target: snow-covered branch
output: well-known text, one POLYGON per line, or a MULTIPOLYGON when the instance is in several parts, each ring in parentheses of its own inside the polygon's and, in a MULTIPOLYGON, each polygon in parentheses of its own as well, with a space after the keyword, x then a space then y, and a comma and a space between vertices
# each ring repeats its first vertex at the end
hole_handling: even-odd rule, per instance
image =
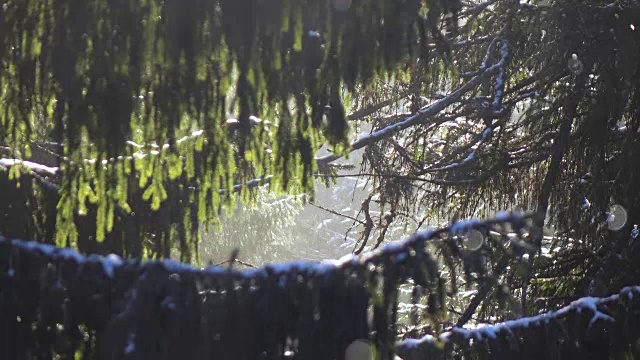
MULTIPOLYGON (((534 337, 530 332, 535 332, 537 328, 548 329, 552 327, 564 328, 568 325, 562 325, 568 318, 578 316, 588 316, 587 331, 594 330, 595 326, 603 325, 608 326, 627 319, 623 313, 616 317, 608 311, 614 308, 622 308, 630 312, 640 310, 640 286, 625 287, 617 294, 602 298, 587 297, 576 300, 567 306, 556 311, 552 311, 536 316, 507 321, 492 325, 477 325, 473 327, 455 328, 438 336, 429 335, 419 339, 407 339, 399 342, 395 345, 399 355, 406 359, 416 359, 427 354, 439 354, 439 358, 445 358, 444 354, 452 351, 454 347, 467 349, 472 348, 480 348, 488 345, 491 351, 498 351, 501 342, 513 344, 510 349, 514 356, 520 348, 534 337)), ((579 320, 574 320, 576 325, 580 324, 579 320)), ((552 341, 559 341, 555 337, 552 341)), ((575 337, 572 341, 578 341, 575 337)))
POLYGON ((495 85, 495 90, 493 102, 489 103, 485 101, 481 102, 482 109, 481 114, 487 124, 486 128, 472 140, 472 142, 453 152, 452 157, 473 147, 472 151, 461 161, 450 163, 446 165, 434 164, 434 166, 423 169, 420 174, 452 170, 467 165, 476 159, 478 151, 486 145, 491 138, 494 130, 499 126, 504 124, 504 117, 507 113, 507 109, 503 106, 502 101, 505 91, 506 71, 509 55, 509 51, 508 42, 503 39, 497 38, 489 45, 485 59, 482 64, 481 69, 486 69, 486 64, 490 56, 491 50, 496 43, 502 42, 500 53, 500 61, 494 66, 498 66, 497 72, 498 74, 495 85))
MULTIPOLYGON (((139 149, 130 156, 120 156, 102 160, 101 164, 105 166, 118 161, 133 160, 137 158, 146 158, 144 157, 159 155, 161 151, 171 148, 169 143, 161 145, 153 144, 139 144, 132 141, 125 142, 133 149, 139 149)), ((0 161, 0 166, 7 168, 17 165, 20 165, 27 168, 33 172, 42 175, 56 175, 61 168, 55 167, 47 166, 34 162, 19 159, 3 158, 0 161)), ((190 140, 195 140, 204 134, 204 130, 197 130, 188 135, 176 140, 174 144, 178 145, 190 140)), ((69 159, 62 155, 46 150, 49 154, 57 157, 62 161, 72 165, 75 163, 69 159)), ((97 159, 83 159, 84 163, 89 164, 93 164, 97 163, 97 159)))
MULTIPOLYGON (((388 126, 382 129, 378 130, 351 143, 350 151, 354 151, 396 134, 410 127, 426 123, 429 119, 442 111, 457 101, 468 92, 473 90, 486 79, 498 73, 506 61, 505 57, 497 63, 487 68, 479 74, 446 96, 440 99, 420 110, 414 115, 404 120, 388 126)), ((331 154, 322 157, 316 158, 317 163, 320 165, 329 163, 343 157, 340 155, 331 154)))
POLYGON ((58 172, 59 167, 51 167, 40 164, 34 162, 17 159, 1 158, 0 161, 0 167, 9 168, 15 166, 21 166, 26 168, 33 172, 43 176, 47 176, 54 175, 58 172))
MULTIPOLYGON (((263 354, 263 339, 273 335, 273 327, 283 329, 279 337, 299 339, 300 348, 314 349, 319 334, 322 339, 335 336, 329 343, 338 345, 339 351, 354 339, 366 339, 371 330, 384 334, 376 344, 379 352, 386 349, 391 359, 394 345, 395 302, 387 295, 380 301, 367 288, 383 282, 385 288, 394 289, 411 278, 426 285, 437 282, 441 275, 436 271, 428 271, 436 265, 424 250, 428 240, 447 241, 463 235, 471 229, 487 231, 509 225, 523 234, 529 230, 523 214, 501 213, 495 219, 462 221, 448 228, 418 233, 409 238, 361 256, 350 255, 338 260, 318 262, 301 261, 240 270, 232 266, 238 260, 235 251, 227 266, 211 266, 205 269, 171 260, 155 261, 125 260, 116 255, 100 256, 84 256, 73 250, 35 242, 0 238, 0 281, 8 286, 2 287, 4 298, 0 310, 6 320, 2 324, 7 333, 32 332, 32 323, 39 327, 35 333, 57 340, 67 340, 79 329, 95 334, 95 341, 113 354, 127 354, 153 358, 157 353, 144 344, 157 344, 185 333, 176 343, 183 345, 187 338, 194 341, 188 348, 214 341, 213 358, 237 358, 238 344, 257 342, 256 354, 263 354), (373 325, 368 325, 367 310, 374 305, 373 325), (357 327, 349 333, 331 331, 333 327, 343 329, 357 327), (306 330, 295 330, 301 324, 308 324, 306 330), (55 326, 63 321, 65 332, 55 326), (211 340, 214 334, 223 341, 211 340), (33 314, 45 314, 36 320, 33 314), (301 315, 294 318, 288 315, 293 313, 301 315)), ((309 352, 299 351, 299 358, 309 359, 309 352)), ((284 349, 284 344, 273 349, 284 349)), ((248 355, 239 358, 256 358, 248 355)))
MULTIPOLYGON (((282 264, 272 264, 259 269, 239 271, 212 266, 205 269, 199 268, 172 260, 150 261, 141 264, 139 260, 122 260, 118 255, 99 256, 95 255, 85 256, 74 250, 36 242, 5 238, 0 235, 0 250, 7 246, 13 249, 10 256, 15 256, 19 253, 28 256, 45 256, 49 262, 61 262, 72 261, 76 264, 90 264, 100 267, 106 276, 112 277, 117 273, 119 268, 135 266, 152 267, 160 265, 170 272, 179 272, 198 273, 202 275, 218 275, 222 273, 230 274, 237 278, 262 278, 274 273, 285 274, 292 272, 315 274, 320 274, 334 272, 342 268, 354 269, 359 268, 365 269, 371 265, 388 263, 392 258, 394 263, 399 264, 415 255, 415 248, 423 246, 425 242, 449 236, 461 235, 472 229, 489 229, 497 225, 510 224, 515 228, 526 227, 525 221, 530 218, 532 214, 509 212, 499 212, 495 218, 486 220, 472 219, 458 222, 448 227, 416 233, 404 240, 391 243, 379 249, 359 257, 348 255, 338 260, 326 260, 320 263, 300 261, 282 264)), ((9 262, 9 276, 15 271, 9 262)))

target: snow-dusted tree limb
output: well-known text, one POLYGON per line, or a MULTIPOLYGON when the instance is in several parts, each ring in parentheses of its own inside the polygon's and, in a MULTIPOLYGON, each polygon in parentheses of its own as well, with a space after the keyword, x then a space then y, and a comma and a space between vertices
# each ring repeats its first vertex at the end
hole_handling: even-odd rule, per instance
POLYGON ((502 106, 502 100, 504 95, 506 82, 506 65, 508 61, 509 55, 509 44, 505 39, 501 39, 502 44, 501 51, 501 61, 502 65, 499 70, 495 86, 494 99, 492 104, 494 109, 502 106))
MULTIPOLYGON (((533 215, 528 213, 506 212, 500 212, 493 218, 483 220, 477 219, 471 219, 457 222, 449 226, 434 230, 419 232, 401 241, 389 244, 378 250, 366 254, 359 258, 355 256, 349 255, 339 260, 326 260, 322 263, 312 262, 295 262, 287 264, 266 266, 273 272, 284 274, 293 269, 303 271, 316 272, 335 271, 340 268, 358 268, 388 262, 392 257, 397 265, 415 255, 414 248, 423 246, 425 242, 452 236, 459 236, 472 229, 488 230, 498 225, 511 224, 515 229, 528 227, 525 222, 533 215)), ((206 274, 218 275, 220 270, 214 266, 206 269, 197 268, 192 265, 180 263, 174 260, 151 261, 141 264, 139 260, 123 260, 113 254, 105 257, 96 255, 84 256, 73 249, 56 247, 52 245, 14 239, 6 239, 0 235, 0 245, 9 245, 23 253, 46 257, 49 261, 56 262, 72 261, 77 264, 90 263, 97 264, 104 272, 106 276, 112 277, 117 267, 132 266, 153 267, 159 264, 169 270, 175 272, 196 272, 206 274)), ((268 275, 264 267, 258 272, 243 273, 235 271, 229 272, 238 278, 254 277, 258 278, 268 275)))
MULTIPOLYGON (((491 121, 494 119, 503 117, 507 112, 502 104, 502 100, 505 92, 506 68, 509 57, 509 43, 501 37, 496 37, 488 46, 484 61, 482 63, 478 74, 467 83, 450 94, 421 110, 414 116, 379 130, 352 143, 351 147, 352 151, 363 147, 382 139, 387 138, 407 128, 424 122, 428 117, 433 116, 458 100, 465 93, 479 84, 487 77, 497 73, 493 102, 487 104, 481 115, 489 125, 481 134, 477 136, 473 143, 465 147, 469 148, 480 141, 482 145, 489 140, 494 129, 502 124, 502 121, 491 121), (488 63, 494 48, 500 42, 500 60, 495 64, 489 67, 488 63)), ((480 146, 477 146, 463 161, 424 169, 421 173, 450 170, 461 166, 473 161, 480 146)), ((317 159, 318 164, 328 163, 338 158, 338 155, 328 155, 317 159)))
POLYGON ((59 186, 48 179, 50 177, 56 175, 58 171, 58 167, 51 167, 29 161, 25 161, 18 159, 12 159, 2 158, 0 161, 0 169, 8 169, 15 166, 20 166, 29 170, 27 174, 29 175, 43 186, 46 190, 55 192, 59 191, 59 186))
POLYGON ((447 186, 456 185, 470 185, 480 183, 488 177, 483 177, 451 180, 449 179, 440 179, 436 178, 432 179, 423 177, 416 176, 391 173, 354 173, 352 174, 343 174, 335 175, 336 178, 347 177, 360 177, 364 176, 373 177, 388 177, 427 183, 435 185, 443 185, 447 186))
POLYGON ((458 155, 477 145, 462 161, 455 162, 444 165, 437 161, 433 166, 422 169, 418 174, 446 171, 454 169, 466 165, 474 160, 479 149, 490 140, 493 132, 497 127, 504 125, 504 120, 500 120, 508 113, 507 109, 503 106, 502 101, 505 91, 505 81, 506 67, 509 56, 509 49, 507 40, 496 37, 493 42, 489 45, 485 58, 480 69, 485 69, 487 65, 493 46, 499 42, 502 42, 500 53, 502 59, 495 65, 500 65, 498 69, 498 75, 496 79, 494 97, 492 102, 482 101, 481 104, 482 108, 479 114, 483 119, 487 125, 483 132, 475 136, 471 142, 453 152, 449 157, 453 157, 458 155), (493 120, 498 118, 498 122, 493 120))
MULTIPOLYGON (((473 90, 486 79, 498 73, 505 62, 507 58, 503 58, 497 63, 487 68, 482 72, 446 96, 440 99, 420 110, 414 115, 404 120, 388 126, 382 129, 378 130, 351 143, 350 151, 354 151, 396 134, 410 127, 426 123, 429 119, 442 111, 457 101, 468 92, 473 90)), ((331 154, 321 157, 315 159, 319 165, 329 163, 343 157, 340 155, 331 154)))
MULTIPOLYGON (((16 307, 13 296, 4 302, 2 310, 9 311, 12 320, 5 324, 11 330, 21 328, 20 319, 43 308, 57 310, 65 307, 66 303, 91 304, 90 308, 74 307, 68 309, 78 324, 96 324, 92 320, 101 319, 95 328, 112 330, 124 335, 123 342, 114 343, 119 352, 128 352, 126 334, 140 334, 139 327, 158 317, 173 319, 180 318, 197 319, 204 324, 219 324, 222 318, 237 320, 223 315, 231 312, 245 313, 256 310, 255 303, 263 303, 268 309, 274 308, 274 315, 251 317, 251 327, 267 329, 277 320, 285 329, 291 329, 301 322, 314 322, 314 312, 303 311, 299 320, 284 315, 298 310, 319 292, 338 295, 335 302, 321 313, 325 319, 333 319, 326 325, 332 325, 335 319, 331 312, 339 306, 339 314, 360 313, 363 326, 363 337, 367 337, 367 309, 374 305, 374 330, 385 335, 375 342, 378 349, 387 349, 393 354, 397 304, 391 296, 375 297, 368 287, 383 283, 385 289, 395 289, 410 279, 429 287, 430 291, 443 291, 429 284, 439 283, 442 275, 437 271, 432 271, 437 265, 425 248, 428 241, 450 241, 472 230, 487 231, 509 224, 524 237, 528 231, 527 214, 499 213, 494 219, 461 221, 449 227, 417 233, 410 237, 361 256, 350 255, 338 260, 315 262, 300 261, 281 264, 272 264, 256 269, 239 270, 232 267, 211 266, 205 269, 172 260, 151 261, 125 260, 115 255, 101 256, 93 255, 85 256, 73 250, 35 242, 0 237, 0 278, 18 285, 11 288, 25 298, 34 298, 27 308, 16 307), (56 291, 53 301, 37 296, 42 288, 56 291), (82 291, 57 291, 69 285, 82 291), (117 284, 118 289, 113 288, 108 284, 117 284), (112 304, 118 304, 115 312, 112 304)), ((238 333, 226 324, 219 329, 223 339, 238 333)), ((174 321, 167 321, 166 330, 174 332, 183 329, 174 321)), ((97 331, 97 341, 109 343, 104 332, 97 331)), ((360 321, 349 315, 345 322, 360 321)), ((161 339, 149 331, 150 339, 161 339)), ((234 263, 237 256, 231 255, 230 264, 234 263)), ((230 348, 228 353, 234 353, 238 349, 230 348)), ((209 334, 204 332, 203 341, 209 334)), ((192 336, 201 336, 199 331, 192 336)), ((307 341, 318 341, 312 337, 307 341)))
MULTIPOLYGON (((359 120, 371 115, 395 103, 399 100, 411 94, 419 84, 411 84, 408 89, 397 95, 389 99, 379 102, 358 110, 346 116, 348 120, 359 120)), ((459 41, 451 44, 451 49, 458 49, 488 41, 489 36, 480 36, 472 39, 459 41)), ((429 50, 436 50, 436 44, 429 44, 429 50)), ((487 6, 498 0, 492 0, 482 5, 487 6)))
MULTIPOLYGON (((488 346, 490 351, 502 351, 502 358, 511 358, 523 353, 536 344, 532 342, 541 335, 546 336, 537 332, 547 332, 551 328, 575 329, 575 326, 582 327, 586 317, 586 332, 597 332, 610 337, 622 330, 630 318, 636 318, 632 314, 640 311, 640 286, 624 287, 620 293, 601 298, 586 297, 576 300, 569 305, 554 312, 549 312, 541 315, 503 322, 498 324, 465 328, 457 327, 436 337, 429 335, 419 339, 409 339, 398 342, 396 346, 399 355, 404 359, 421 359, 428 355, 438 358, 449 358, 452 351, 464 349, 474 351, 482 351, 488 346), (505 348, 501 344, 512 344, 505 348), (617 328, 616 332, 611 330, 617 328)), ((577 337, 570 337, 566 331, 550 333, 563 337, 569 337, 565 343, 569 346, 575 346, 576 342, 582 340, 577 337)), ((550 341, 556 344, 562 344, 562 339, 551 335, 550 341)), ((554 349, 543 346, 539 351, 550 351, 554 349)), ((608 348, 608 342, 603 346, 608 348)))
MULTIPOLYGON (((250 180, 242 184, 238 184, 234 185, 233 190, 234 192, 238 192, 242 191, 243 187, 250 189, 263 185, 270 183, 270 182, 273 177, 274 176, 269 175, 261 178, 258 178, 250 180)), ((220 194, 225 193, 225 190, 221 190, 218 192, 222 193, 220 194)))
POLYGON ((0 167, 9 168, 15 166, 21 166, 33 172, 43 176, 48 176, 55 175, 58 171, 59 167, 51 167, 39 164, 34 162, 17 159, 4 158, 0 158, 0 167))
MULTIPOLYGON (((49 188, 53 190, 59 190, 59 186, 44 179, 43 177, 50 176, 59 175, 60 169, 59 167, 52 167, 29 161, 18 159, 14 159, 0 158, 0 168, 8 169, 14 166, 21 166, 29 170, 32 175, 49 188)), ((266 176, 262 178, 251 179, 242 184, 238 184, 234 185, 233 190, 235 192, 240 192, 244 186, 250 189, 257 187, 261 185, 268 184, 271 180, 272 176, 266 176)), ((224 193, 227 191, 220 189, 220 194, 224 193)), ((89 163, 96 162, 91 160, 85 160, 89 163)), ((139 154, 139 156, 147 156, 144 154, 139 154)))
MULTIPOLYGON (((120 156, 102 160, 101 162, 104 166, 120 161, 133 160, 137 158, 144 158, 148 156, 152 156, 159 155, 161 151, 171 148, 169 143, 160 145, 154 144, 139 144, 132 141, 126 141, 127 145, 133 149, 139 149, 130 156, 120 156)), ((28 168, 32 171, 44 175, 56 175, 61 168, 55 167, 47 166, 34 162, 18 159, 10 159, 4 158, 0 160, 0 166, 9 167, 18 164, 28 168)), ((60 161, 73 165, 76 164, 68 158, 62 155, 41 147, 46 144, 59 145, 55 143, 42 143, 31 142, 36 146, 47 152, 50 155, 58 157, 60 161)), ((204 135, 204 130, 197 130, 188 135, 176 140, 174 144, 180 144, 187 141, 192 141, 204 135)), ((83 159, 84 164, 94 164, 99 160, 93 159, 83 159)))

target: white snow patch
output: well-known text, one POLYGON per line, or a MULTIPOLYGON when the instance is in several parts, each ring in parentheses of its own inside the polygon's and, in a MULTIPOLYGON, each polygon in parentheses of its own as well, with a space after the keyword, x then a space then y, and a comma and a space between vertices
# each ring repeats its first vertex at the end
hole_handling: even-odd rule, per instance
POLYGON ((136 348, 135 343, 136 334, 134 333, 129 333, 127 340, 127 344, 124 350, 125 355, 126 354, 130 354, 134 352, 136 348))
POLYGON ((51 175, 55 175, 59 168, 57 167, 51 167, 29 161, 25 161, 18 159, 10 159, 2 158, 0 161, 0 166, 7 168, 12 166, 21 165, 37 173, 46 173, 51 175))
POLYGON ((478 219, 474 218, 471 219, 457 222, 451 225, 450 230, 451 234, 456 235, 462 234, 480 224, 482 222, 478 219))
POLYGON ((495 215, 495 219, 498 221, 506 221, 510 219, 511 215, 511 213, 507 211, 500 211, 495 215))
MULTIPOLYGON (((593 312, 589 327, 599 320, 610 322, 615 321, 614 318, 600 311, 597 306, 601 304, 617 300, 620 296, 618 293, 605 298, 601 298, 587 297, 576 300, 569 305, 554 312, 549 312, 536 316, 507 321, 493 325, 481 324, 459 328, 455 328, 440 335, 439 340, 446 342, 453 333, 459 334, 469 341, 471 339, 480 340, 489 338, 494 339, 500 331, 512 332, 513 328, 525 328, 533 324, 545 322, 548 323, 551 319, 565 314, 574 310, 579 312, 584 309, 593 312)), ((438 339, 428 335, 420 339, 409 339, 398 342, 395 346, 406 348, 415 348, 427 343, 432 343, 438 339)), ((624 294, 631 300, 635 292, 640 293, 640 286, 624 287, 619 293, 624 294)))

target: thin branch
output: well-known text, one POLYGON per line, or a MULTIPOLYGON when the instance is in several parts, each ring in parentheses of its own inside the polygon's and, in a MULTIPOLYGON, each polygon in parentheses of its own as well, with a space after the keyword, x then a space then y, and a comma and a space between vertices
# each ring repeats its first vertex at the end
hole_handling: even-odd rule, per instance
POLYGON ((497 282, 495 279, 499 278, 507 267, 509 263, 510 259, 508 256, 503 256, 498 264, 497 264, 492 276, 487 278, 478 289, 478 290, 461 317, 457 320, 456 327, 461 327, 467 323, 471 319, 479 305, 483 302, 493 289, 497 282))
POLYGON ((413 84, 413 85, 399 95, 372 105, 362 109, 360 109, 352 113, 347 116, 347 120, 359 120, 371 115, 397 102, 401 99, 407 96, 412 93, 417 86, 417 84, 413 84))
POLYGON ((253 265, 247 262, 242 261, 236 258, 234 258, 218 263, 214 264, 214 266, 221 266, 230 263, 238 263, 245 266, 252 268, 258 268, 258 266, 253 265))
POLYGON ((335 211, 316 204, 313 202, 307 202, 311 205, 315 207, 323 210, 335 215, 350 219, 361 224, 361 225, 365 225, 365 222, 354 217, 344 214, 335 211))
POLYGON ((359 241, 362 242, 359 248, 353 250, 353 254, 358 255, 363 251, 367 243, 374 226, 374 222, 370 215, 370 202, 373 195, 370 195, 362 204, 361 210, 364 214, 366 219, 365 228, 359 241))
POLYGON ((406 180, 416 181, 430 183, 436 185, 466 185, 475 184, 484 181, 489 177, 485 177, 470 179, 451 180, 437 179, 429 179, 422 177, 407 175, 391 173, 358 173, 354 174, 337 174, 332 176, 336 178, 347 177, 361 177, 365 176, 376 177, 381 177, 396 178, 406 180))

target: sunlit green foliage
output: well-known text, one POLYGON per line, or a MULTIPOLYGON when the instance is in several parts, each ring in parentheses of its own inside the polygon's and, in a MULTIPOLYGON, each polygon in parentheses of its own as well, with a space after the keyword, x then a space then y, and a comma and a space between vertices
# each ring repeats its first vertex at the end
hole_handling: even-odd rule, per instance
POLYGON ((84 250, 100 250, 104 245, 84 243, 88 235, 101 242, 113 235, 106 247, 129 256, 167 256, 176 242, 188 260, 192 256, 200 225, 214 222, 222 208, 234 205, 234 185, 270 174, 273 191, 313 191, 314 153, 326 139, 338 152, 347 149, 347 126, 342 98, 343 86, 350 90, 379 76, 385 76, 425 50, 428 35, 437 32, 436 19, 456 8, 456 2, 408 0, 403 1, 247 0, 86 1, 56 0, 13 0, 3 2, 0 12, 0 143, 7 146, 10 157, 29 159, 32 142, 54 141, 58 146, 59 178, 53 182, 60 186, 55 216, 56 244, 77 246, 84 250), (158 216, 161 226, 145 221, 158 216), (237 118, 237 126, 229 126, 229 118, 237 118))

